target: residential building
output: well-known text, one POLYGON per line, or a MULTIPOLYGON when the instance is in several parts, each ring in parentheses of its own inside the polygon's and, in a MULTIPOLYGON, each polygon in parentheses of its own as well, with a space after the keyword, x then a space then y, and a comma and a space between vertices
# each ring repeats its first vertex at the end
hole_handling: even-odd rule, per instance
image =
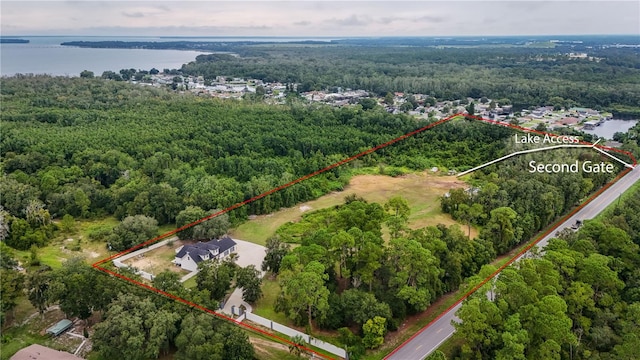
POLYGON ((229 237, 226 236, 220 239, 213 239, 205 242, 199 241, 197 243, 184 245, 176 249, 176 253, 175 258, 172 262, 178 266, 186 270, 191 271, 197 270, 198 263, 214 259, 222 259, 228 256, 232 253, 236 251, 236 242, 229 237))

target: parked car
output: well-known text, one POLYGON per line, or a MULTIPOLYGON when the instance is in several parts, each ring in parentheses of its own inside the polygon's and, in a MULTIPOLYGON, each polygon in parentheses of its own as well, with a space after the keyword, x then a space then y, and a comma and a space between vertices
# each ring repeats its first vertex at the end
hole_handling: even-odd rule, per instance
POLYGON ((576 230, 582 225, 582 221, 580 220, 576 220, 576 221, 572 227, 570 227, 574 230, 576 230))

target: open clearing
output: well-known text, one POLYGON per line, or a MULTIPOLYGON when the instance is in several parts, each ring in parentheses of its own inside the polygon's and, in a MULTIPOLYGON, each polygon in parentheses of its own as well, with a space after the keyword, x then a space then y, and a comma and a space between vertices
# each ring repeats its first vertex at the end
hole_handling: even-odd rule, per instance
MULTIPOLYGON (((467 226, 456 222, 447 214, 442 213, 439 198, 451 189, 468 187, 468 185, 454 176, 441 176, 430 174, 426 171, 421 173, 414 173, 397 177, 393 177, 381 175, 360 175, 354 176, 346 187, 344 191, 331 193, 314 200, 300 204, 292 208, 283 209, 272 214, 258 216, 254 219, 246 222, 230 232, 231 236, 264 245, 269 237, 273 235, 278 228, 285 223, 299 221, 303 213, 307 211, 316 210, 342 204, 346 196, 355 194, 371 202, 383 203, 395 196, 401 196, 407 200, 411 209, 409 224, 410 228, 415 229, 438 224, 450 225, 459 224, 464 232, 467 233, 467 226)), ((477 229, 471 228, 471 238, 477 237, 477 229)))

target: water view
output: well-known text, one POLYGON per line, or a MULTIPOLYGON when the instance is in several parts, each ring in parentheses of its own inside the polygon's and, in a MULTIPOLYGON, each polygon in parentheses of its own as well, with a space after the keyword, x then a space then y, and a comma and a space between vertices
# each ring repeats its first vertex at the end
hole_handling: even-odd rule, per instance
POLYGON ((596 127, 592 130, 582 130, 586 133, 593 134, 611 140, 616 132, 626 132, 636 124, 639 120, 609 120, 596 127))
POLYGON ((62 46, 51 41, 34 41, 26 36, 22 38, 32 40, 27 44, 2 44, 0 56, 0 75, 9 76, 19 73, 25 74, 27 73, 69 76, 78 76, 81 71, 86 70, 92 71, 98 76, 104 71, 108 70, 117 71, 124 68, 146 69, 157 68, 161 70, 165 68, 180 68, 182 64, 192 61, 201 53, 196 51, 160 50, 126 49, 103 49, 81 48, 62 46))
MULTIPOLYGON (((81 48, 69 46, 61 46, 61 42, 78 41, 150 41, 158 42, 179 41, 274 41, 310 40, 306 38, 288 37, 109 37, 75 36, 16 36, 15 38, 29 40, 28 44, 2 44, 0 48, 0 76, 10 76, 19 73, 25 74, 30 73, 69 76, 78 76, 81 71, 86 70, 92 71, 98 76, 105 70, 117 71, 124 68, 131 68, 148 70, 155 67, 160 70, 167 68, 180 68, 182 64, 195 60, 196 56, 204 52, 194 51, 172 50, 120 49, 81 48)), ((315 40, 329 40, 331 39, 317 38, 315 40)))

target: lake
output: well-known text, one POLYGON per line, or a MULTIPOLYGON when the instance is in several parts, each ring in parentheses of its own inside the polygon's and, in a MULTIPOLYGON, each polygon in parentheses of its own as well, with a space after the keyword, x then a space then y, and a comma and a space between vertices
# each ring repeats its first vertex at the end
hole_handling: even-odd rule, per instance
POLYGON ((596 127, 592 130, 582 130, 586 133, 592 134, 611 140, 616 132, 626 132, 638 122, 638 120, 609 120, 596 127))
MULTIPOLYGON (((87 40, 87 38, 43 38, 19 37, 32 41, 28 44, 0 44, 0 74, 5 77, 19 73, 25 74, 27 73, 69 76, 78 76, 82 70, 91 70, 99 77, 104 71, 111 70, 116 72, 124 68, 131 68, 148 70, 154 67, 160 70, 167 68, 180 68, 183 64, 194 60, 202 52, 192 51, 163 50, 125 49, 99 49, 71 47, 58 45, 64 41, 87 40)), ((91 40, 99 41, 103 39, 91 38, 91 40)))
POLYGON ((327 38, 269 37, 121 37, 69 36, 14 36, 17 38, 30 40, 29 44, 0 44, 0 75, 9 76, 18 73, 26 74, 30 73, 69 76, 78 76, 82 70, 89 70, 94 72, 96 76, 100 76, 103 72, 109 70, 117 72, 121 69, 130 68, 148 70, 154 67, 158 70, 179 68, 184 64, 195 60, 197 55, 210 52, 171 50, 111 49, 80 48, 60 45, 60 43, 70 41, 153 41, 157 42, 180 41, 270 41, 331 40, 327 38))

